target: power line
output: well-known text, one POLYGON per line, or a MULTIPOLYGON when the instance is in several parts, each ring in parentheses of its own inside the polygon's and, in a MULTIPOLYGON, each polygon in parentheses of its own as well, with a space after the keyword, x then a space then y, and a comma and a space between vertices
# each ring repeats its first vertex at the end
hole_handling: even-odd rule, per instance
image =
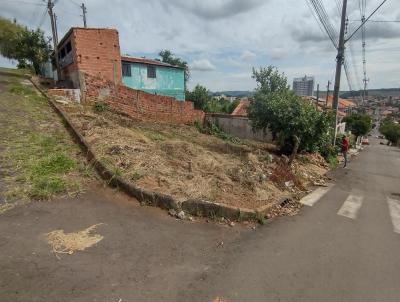
POLYGON ((46 7, 43 13, 37 26, 37 28, 41 28, 46 19, 47 11, 48 13, 48 8, 46 7))
MULTIPOLYGON (((378 23, 400 23, 400 20, 370 20, 367 22, 378 23)), ((350 20, 350 22, 362 22, 362 20, 350 20)))
POLYGON ((338 46, 337 37, 338 36, 336 31, 332 25, 324 7, 320 0, 307 0, 310 5, 315 12, 316 15, 319 21, 335 48, 339 47, 338 46))
POLYGON ((22 0, 3 0, 1 1, 15 3, 27 4, 31 5, 46 6, 46 4, 45 3, 33 2, 26 1, 22 0))

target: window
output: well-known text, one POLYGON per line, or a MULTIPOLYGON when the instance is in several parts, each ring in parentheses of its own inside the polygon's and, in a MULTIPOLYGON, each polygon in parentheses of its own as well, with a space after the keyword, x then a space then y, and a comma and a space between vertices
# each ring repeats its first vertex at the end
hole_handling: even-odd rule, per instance
POLYGON ((126 77, 131 77, 131 69, 130 64, 124 63, 122 63, 122 75, 126 77))
POLYGON ((66 54, 65 52, 65 48, 62 48, 61 51, 61 58, 64 58, 66 54))
POLYGON ((147 68, 147 77, 150 78, 156 78, 156 67, 151 65, 148 65, 147 68))
POLYGON ((66 53, 69 54, 67 53, 71 52, 72 48, 71 46, 71 42, 69 42, 67 43, 65 49, 66 47, 66 53))

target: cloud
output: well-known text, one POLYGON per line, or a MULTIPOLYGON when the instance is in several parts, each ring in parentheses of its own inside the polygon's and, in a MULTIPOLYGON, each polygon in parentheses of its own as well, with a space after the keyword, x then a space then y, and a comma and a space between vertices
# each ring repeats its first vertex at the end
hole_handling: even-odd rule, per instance
MULTIPOLYGON (((121 52, 136 56, 157 57, 160 50, 168 49, 184 60, 192 63, 192 75, 189 86, 199 83, 214 91, 226 89, 252 89, 254 81, 251 77, 251 68, 273 64, 286 73, 289 79, 306 74, 314 74, 318 83, 326 83, 334 74, 336 54, 331 42, 320 29, 305 1, 258 0, 108 0, 84 0, 88 10, 88 26, 93 27, 106 27, 115 28, 119 31, 121 52), (242 78, 236 78, 240 74, 242 78)), ((375 87, 387 87, 392 85, 392 79, 398 79, 399 71, 378 69, 380 65, 395 66, 398 59, 398 46, 400 42, 397 32, 398 24, 380 23, 369 23, 367 27, 367 64, 368 76, 375 87)), ((36 28, 40 23, 47 36, 51 36, 49 16, 46 12, 46 4, 39 0, 27 1, 1 1, 0 16, 16 20, 31 28, 36 28)), ((54 10, 58 18, 58 32, 60 39, 73 26, 82 26, 81 8, 72 1, 56 1, 54 10)), ((373 18, 377 20, 395 20, 400 16, 400 7, 397 1, 388 1, 373 18)), ((335 1, 323 1, 325 7, 333 26, 338 30, 340 22, 335 1)), ((360 75, 362 72, 361 45, 358 34, 352 42, 360 75)), ((349 1, 349 20, 360 20, 360 14, 357 1, 349 1)), ((369 0, 367 9, 368 13, 378 6, 382 0, 369 0)), ((354 29, 358 22, 350 22, 349 32, 354 29)), ((0 66, 11 63, 0 58, 0 66)))
POLYGON ((256 54, 248 50, 246 50, 241 54, 240 59, 247 62, 249 62, 255 60, 256 56, 256 54))
POLYGON ((190 66, 191 70, 198 71, 212 71, 216 69, 216 67, 207 59, 201 59, 199 60, 194 60, 190 66))
POLYGON ((262 0, 193 0, 189 1, 185 0, 170 0, 165 3, 165 6, 174 6, 180 8, 197 16, 204 19, 211 20, 226 18, 234 16, 243 13, 247 12, 257 7, 264 5, 268 1, 262 0))

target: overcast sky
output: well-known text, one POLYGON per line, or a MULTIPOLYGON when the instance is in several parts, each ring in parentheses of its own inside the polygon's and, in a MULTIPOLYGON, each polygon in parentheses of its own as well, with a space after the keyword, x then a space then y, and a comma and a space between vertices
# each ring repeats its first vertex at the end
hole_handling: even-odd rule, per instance
MULTIPOLYGON (((126 54, 154 58, 161 49, 169 49, 190 64, 192 76, 188 87, 192 87, 199 83, 213 91, 230 90, 251 90, 256 86, 251 76, 252 67, 274 65, 287 74, 290 84, 295 76, 313 75, 324 90, 328 80, 333 81, 335 65, 335 50, 327 37, 321 30, 313 16, 305 0, 142 0, 84 0, 88 10, 88 25, 92 27, 110 27, 118 29, 120 36, 121 53, 126 54)), ((400 23, 370 23, 367 28, 367 66, 370 88, 393 87, 400 87, 400 23)), ((18 22, 34 28, 39 25, 50 36, 50 23, 43 0, 0 0, 1 6, 0 15, 9 18, 16 18, 18 22)), ((79 0, 57 0, 55 8, 58 19, 60 39, 71 26, 82 26, 82 21, 79 0)), ((360 37, 356 36, 347 48, 352 50, 354 61, 348 61, 356 90, 362 85, 362 62, 360 37)), ((373 19, 378 20, 391 20, 400 19, 400 4, 398 0, 389 0, 373 19)), ((333 24, 339 31, 339 15, 335 0, 322 0, 333 24)), ((349 0, 349 17, 350 21, 361 19, 357 0, 349 0)), ((371 12, 382 0, 367 0, 367 12, 371 12)), ((346 78, 342 78, 342 89, 348 89, 346 78)), ((0 65, 10 65, 6 59, 0 58, 0 65)), ((350 31, 360 23, 350 22, 350 31)))

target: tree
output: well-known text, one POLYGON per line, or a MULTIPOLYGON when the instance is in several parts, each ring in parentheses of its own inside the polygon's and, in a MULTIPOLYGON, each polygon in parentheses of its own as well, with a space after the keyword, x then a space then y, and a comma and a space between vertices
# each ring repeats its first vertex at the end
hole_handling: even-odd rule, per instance
POLYGON ((177 57, 169 50, 164 50, 160 51, 159 55, 161 58, 162 62, 177 66, 184 68, 184 73, 185 89, 190 77, 190 71, 187 62, 177 57))
POLYGON ((255 91, 254 98, 248 109, 248 115, 252 122, 253 129, 266 131, 268 128, 272 133, 274 138, 278 143, 283 153, 292 155, 292 160, 298 151, 307 151, 312 152, 319 151, 329 145, 330 133, 331 115, 326 113, 320 113, 310 104, 305 102, 291 91, 288 85, 286 76, 278 72, 276 68, 272 66, 268 66, 267 68, 253 69, 253 77, 257 83, 257 87, 255 91))
POLYGON ((28 66, 32 66, 36 73, 40 73, 40 67, 41 63, 45 62, 49 59, 51 51, 50 41, 44 37, 44 33, 39 29, 35 30, 31 30, 16 23, 6 19, 0 17, 0 52, 4 57, 18 61, 18 67, 24 68, 28 66))
POLYGON ((392 145, 398 145, 400 141, 400 124, 396 123, 391 119, 390 118, 382 121, 379 131, 385 136, 388 141, 392 143, 392 145))
POLYGON ((343 122, 347 123, 346 124, 346 128, 352 132, 356 137, 368 135, 367 134, 371 131, 372 127, 372 120, 370 116, 361 114, 352 114, 343 119, 343 122))
POLYGON ((206 87, 202 86, 198 84, 198 86, 197 84, 192 92, 188 91, 186 91, 186 99, 193 102, 196 109, 204 110, 207 104, 211 99, 209 92, 206 87))

